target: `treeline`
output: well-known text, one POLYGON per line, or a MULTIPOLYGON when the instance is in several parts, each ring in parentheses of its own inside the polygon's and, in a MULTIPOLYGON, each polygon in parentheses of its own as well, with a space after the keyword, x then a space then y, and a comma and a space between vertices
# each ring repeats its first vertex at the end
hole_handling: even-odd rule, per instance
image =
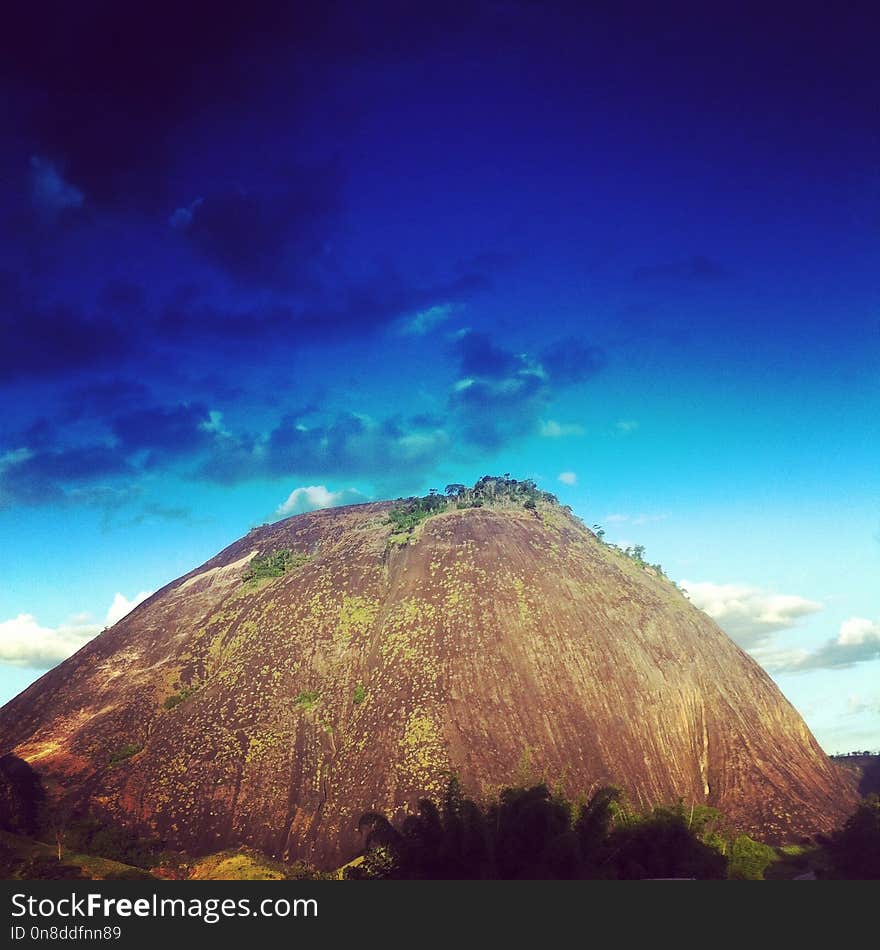
MULTIPOLYGON (((581 804, 542 784, 506 789, 485 803, 467 797, 454 778, 439 802, 423 798, 416 813, 395 826, 380 812, 366 812, 359 823, 365 835, 365 849, 360 863, 345 868, 346 879, 597 879, 626 880, 651 878, 740 879, 784 878, 807 872, 829 879, 880 879, 880 796, 868 795, 838 831, 792 847, 774 848, 743 835, 728 834, 721 813, 707 806, 678 804, 639 813, 614 786, 601 788, 581 804)), ((168 849, 168 843, 113 826, 93 816, 48 803, 33 769, 11 755, 0 758, 0 831, 46 843, 25 857, 0 835, 0 876, 28 879, 82 876, 71 856, 94 855, 132 866, 127 873, 136 877, 162 866, 187 865, 188 856, 168 849)), ((291 878, 327 878, 327 874, 298 863, 290 868, 291 878)))
POLYGON ((516 480, 506 473, 499 476, 485 475, 470 487, 457 483, 448 483, 442 493, 437 489, 432 489, 424 496, 398 499, 389 512, 387 522, 392 525, 395 533, 410 532, 422 521, 431 516, 450 509, 472 508, 515 504, 530 509, 536 509, 539 502, 558 504, 558 499, 554 494, 540 490, 532 479, 516 480))
POLYGON ((347 870, 348 878, 449 879, 628 879, 673 877, 719 879, 727 877, 729 860, 717 846, 719 813, 706 807, 656 808, 649 815, 637 816, 626 807, 618 788, 603 787, 578 808, 563 795, 541 784, 529 788, 507 788, 494 800, 483 806, 464 795, 457 781, 451 780, 440 803, 424 798, 415 814, 406 818, 397 829, 380 813, 370 812, 361 817, 361 829, 367 832, 364 863, 347 870))
POLYGON ((593 531, 598 541, 606 547, 611 549, 635 562, 644 569, 650 569, 658 575, 663 577, 684 593, 677 583, 670 579, 659 563, 650 563, 645 556, 645 545, 634 545, 623 548, 616 544, 605 540, 606 532, 600 524, 593 525, 593 531))
MULTIPOLYGON (((486 805, 465 797, 458 782, 452 779, 440 803, 423 798, 416 812, 396 827, 382 814, 370 811, 362 816, 360 826, 367 836, 363 862, 346 870, 346 879, 600 879, 623 880, 676 878, 697 879, 762 879, 768 868, 785 854, 744 835, 726 836, 720 812, 705 806, 680 804, 639 813, 628 807, 619 789, 602 787, 580 806, 542 784, 527 788, 507 788, 486 805)), ((826 868, 823 876, 880 878, 880 800, 867 799, 839 832, 819 842, 815 864, 826 868)))

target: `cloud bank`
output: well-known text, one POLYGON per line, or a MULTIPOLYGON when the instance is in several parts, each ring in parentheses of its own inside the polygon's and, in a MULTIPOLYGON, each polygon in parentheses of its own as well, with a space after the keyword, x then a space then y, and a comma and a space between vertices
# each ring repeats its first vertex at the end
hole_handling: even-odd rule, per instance
POLYGON ((724 631, 739 645, 745 649, 751 650, 767 644, 774 633, 792 628, 798 620, 822 610, 824 606, 819 602, 795 595, 777 594, 757 587, 734 584, 720 584, 682 580, 681 585, 687 592, 692 603, 713 618, 724 631))
POLYGON ((45 670, 53 667, 76 652, 104 629, 115 624, 149 596, 152 592, 142 591, 130 599, 117 592, 106 614, 104 624, 91 622, 88 615, 78 615, 55 628, 42 626, 33 614, 23 613, 0 623, 0 663, 45 670))
POLYGON ((712 617, 735 642, 753 655, 768 671, 776 673, 848 668, 864 662, 880 659, 880 622, 857 616, 851 617, 841 622, 837 635, 814 649, 779 648, 774 642, 775 633, 793 628, 801 618, 814 614, 823 609, 822 603, 798 596, 773 593, 753 586, 681 580, 681 585, 687 592, 692 603, 712 617))

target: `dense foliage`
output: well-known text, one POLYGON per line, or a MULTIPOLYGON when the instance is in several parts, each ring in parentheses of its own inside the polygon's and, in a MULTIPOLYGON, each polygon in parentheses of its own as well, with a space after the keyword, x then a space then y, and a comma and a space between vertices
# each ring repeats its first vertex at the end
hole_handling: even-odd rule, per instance
POLYGON ((763 880, 766 869, 778 858, 775 849, 761 842, 756 841, 745 835, 741 835, 734 840, 731 846, 729 854, 729 877, 733 879, 750 880, 763 880))
POLYGON ((27 762, 11 754, 0 757, 0 829, 24 835, 31 834, 37 825, 40 810, 44 800, 44 791, 39 776, 27 762))
POLYGON ((345 870, 348 879, 658 879, 667 878, 763 880, 765 876, 790 877, 808 871, 822 878, 880 879, 880 798, 869 796, 839 831, 827 838, 797 846, 774 848, 744 835, 727 836, 720 812, 706 806, 656 807, 643 814, 630 809, 616 787, 599 788, 585 804, 577 805, 545 785, 504 789, 496 799, 481 805, 465 796, 456 780, 451 780, 440 803, 423 798, 416 814, 409 816, 397 828, 381 813, 367 812, 359 823, 367 838, 363 863, 345 870), (768 874, 778 866, 781 873, 768 874))
POLYGON ((825 845, 830 858, 834 877, 848 879, 880 879, 880 797, 870 794, 858 807, 855 812, 846 822, 843 827, 830 836, 825 845))
POLYGON ((99 856, 128 865, 146 869, 155 865, 161 860, 162 850, 161 840, 154 838, 146 838, 131 831, 115 826, 109 826, 103 821, 90 817, 84 817, 69 821, 64 831, 64 852, 69 853, 79 853, 99 856))
POLYGON ((588 802, 578 807, 545 785, 504 789, 496 800, 482 806, 464 796, 457 782, 453 779, 439 805, 428 799, 421 800, 417 814, 408 817, 398 830, 381 813, 369 812, 361 818, 361 828, 367 832, 367 850, 363 863, 346 871, 347 878, 457 879, 570 879, 574 878, 631 879, 667 877, 725 878, 728 859, 712 845, 717 813, 709 809, 659 808, 642 817, 627 810, 617 789, 609 787, 597 790, 588 802))

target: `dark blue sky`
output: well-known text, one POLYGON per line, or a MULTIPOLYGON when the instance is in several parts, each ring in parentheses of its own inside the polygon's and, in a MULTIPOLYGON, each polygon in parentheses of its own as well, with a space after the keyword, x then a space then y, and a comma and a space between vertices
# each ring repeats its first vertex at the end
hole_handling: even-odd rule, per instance
POLYGON ((97 626, 117 592, 124 603, 183 572, 255 523, 315 505, 414 492, 498 470, 533 476, 621 541, 637 541, 702 593, 694 597, 767 666, 806 713, 826 744, 880 744, 878 556, 878 239, 880 235, 880 86, 874 5, 747 4, 365 3, 209 5, 84 3, 26 6, 7 12, 0 44, 0 82, 9 117, 0 162, 0 388, 0 507, 5 585, 0 592, 0 673, 12 692, 97 626))

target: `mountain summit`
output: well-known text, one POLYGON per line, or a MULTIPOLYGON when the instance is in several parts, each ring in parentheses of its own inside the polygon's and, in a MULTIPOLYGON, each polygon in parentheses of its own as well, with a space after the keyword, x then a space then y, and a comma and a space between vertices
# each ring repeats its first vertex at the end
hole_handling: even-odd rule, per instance
POLYGON ((507 477, 448 488, 448 495, 314 511, 253 530, 202 566, 172 582, 0 710, 0 754, 12 752, 38 771, 50 796, 200 854, 243 843, 289 860, 306 859, 322 867, 338 866, 359 851, 358 818, 369 808, 399 816, 426 794, 437 795, 454 772, 472 794, 543 777, 576 795, 608 782, 621 785, 636 804, 648 805, 677 800, 719 807, 737 827, 770 840, 829 829, 851 810, 855 795, 769 677, 655 568, 601 541, 551 496, 507 477))

